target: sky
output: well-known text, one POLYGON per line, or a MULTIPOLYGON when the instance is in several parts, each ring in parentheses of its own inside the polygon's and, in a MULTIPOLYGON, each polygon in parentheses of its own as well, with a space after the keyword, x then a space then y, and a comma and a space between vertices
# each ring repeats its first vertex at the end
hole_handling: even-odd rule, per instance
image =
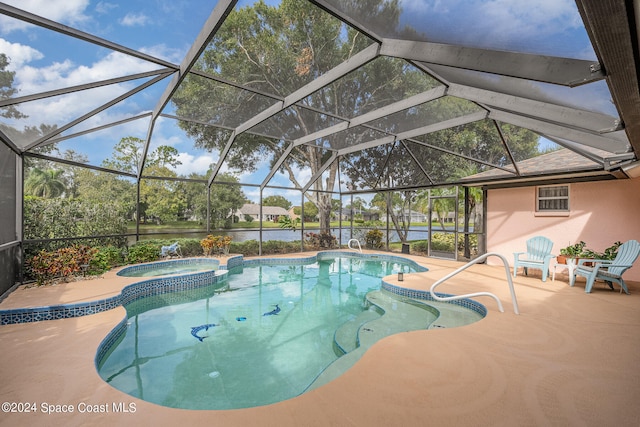
POLYGON ((401 0, 404 11, 401 18, 403 23, 422 30, 434 42, 454 42, 470 46, 594 60, 595 55, 586 34, 574 0, 401 0))
MULTIPOLYGON (((192 43, 210 11, 210 6, 205 7, 204 2, 157 1, 152 9, 140 1, 106 2, 90 2, 86 0, 43 1, 35 0, 8 1, 8 3, 48 18, 171 62, 179 64, 192 43), (167 25, 174 29, 170 34, 164 31, 167 25), (190 17, 189 9, 196 13, 190 17), (192 10, 199 5, 201 10, 192 10)), ((0 16, 0 52, 5 52, 11 60, 10 69, 16 71, 14 83, 21 96, 120 76, 159 69, 158 65, 148 63, 129 56, 28 25, 19 21, 0 16)), ((19 110, 33 118, 43 117, 43 109, 49 122, 61 125, 102 104, 148 79, 118 84, 42 101, 21 104, 19 110)), ((164 81, 110 112, 91 119, 79 129, 111 122, 153 109, 168 82, 164 81)), ((115 132, 101 132, 96 136, 101 139, 114 138, 114 133, 146 138, 149 120, 140 120, 114 130, 115 132)), ((173 130, 163 131, 167 123, 159 123, 154 139, 160 144, 176 145, 181 137, 173 130)), ((111 152, 112 143, 105 143, 106 149, 101 149, 99 144, 93 144, 89 154, 95 155, 97 164, 111 152)), ((202 159, 184 156, 185 161, 194 161, 194 169, 201 169, 202 159)))
MULTIPOLYGON (((541 0, 534 2, 522 0, 401 0, 401 23, 412 25, 432 37, 436 29, 444 40, 455 40, 464 43, 477 43, 479 47, 529 49, 532 45, 545 47, 532 49, 532 53, 561 55, 589 59, 595 56, 582 27, 574 2, 570 0, 541 0), (485 45, 475 31, 488 32, 499 45, 485 45), (480 13, 486 20, 476 20, 480 13)), ((5 3, 175 64, 180 64, 215 5, 215 1, 194 0, 4 0, 5 3)), ((10 58, 10 71, 16 71, 14 84, 19 96, 147 71, 158 70, 160 66, 0 15, 0 50, 10 58)), ((148 78, 20 104, 19 110, 30 117, 14 124, 19 128, 40 125, 42 116, 47 118, 47 123, 61 126, 145 82, 148 78)), ((144 118, 60 143, 60 149, 70 149, 88 156, 90 165, 98 165, 111 154, 113 146, 125 135, 146 139, 150 121, 144 118)), ((193 142, 170 118, 159 118, 153 130, 152 149, 159 145, 170 145, 178 150, 181 163, 175 172, 186 175, 192 172, 205 173, 211 163, 217 161, 217 154, 194 149, 193 142)), ((169 81, 165 79, 140 93, 68 130, 63 135, 106 124, 153 110, 169 81)), ((267 163, 259 166, 262 172, 241 178, 241 182, 261 183, 267 163)), ((277 175, 272 184, 291 186, 285 176, 277 175)), ((303 179, 310 177, 309 171, 299 170, 299 177, 303 179)), ((242 1, 237 4, 243 6, 250 2, 242 1)), ((299 200, 299 194, 296 190, 294 199, 299 200)), ((171 113, 170 105, 164 112, 171 113)))
MULTIPOLYGON (((204 1, 138 0, 112 1, 66 0, 8 0, 8 4, 170 62, 179 65, 211 12, 216 2, 204 1)), ((9 70, 16 71, 14 85, 20 96, 132 74, 160 69, 161 66, 142 61, 127 55, 64 36, 0 15, 0 52, 6 53, 10 60, 9 70)), ((141 79, 133 82, 122 83, 19 105, 19 110, 30 117, 16 123, 19 129, 25 125, 36 126, 41 123, 36 118, 47 117, 47 123, 61 126, 150 79, 141 79)), ((205 174, 211 163, 217 162, 218 154, 195 149, 192 141, 170 118, 159 118, 154 126, 151 149, 160 145, 169 145, 179 150, 177 173, 187 175, 193 172, 205 174)), ((60 150, 70 149, 88 156, 90 165, 98 165, 112 153, 112 148, 123 135, 146 139, 150 121, 146 118, 59 143, 60 150)), ((102 125, 153 110, 169 81, 165 79, 141 93, 69 130, 67 134, 102 125)), ((261 183, 260 174, 256 174, 255 178, 239 177, 247 182, 261 183)), ((275 177, 281 186, 289 182, 283 177, 275 177)), ((300 170, 300 177, 310 177, 310 173, 300 170)), ((172 113, 169 105, 163 112, 172 113)))

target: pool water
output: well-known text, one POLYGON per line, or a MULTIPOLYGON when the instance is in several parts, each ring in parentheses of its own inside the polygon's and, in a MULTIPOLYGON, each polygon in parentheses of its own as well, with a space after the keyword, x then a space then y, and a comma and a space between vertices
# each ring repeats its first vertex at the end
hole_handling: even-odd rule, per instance
MULTIPOLYGON (((376 325, 376 332, 363 326, 381 317, 384 310, 401 310, 401 300, 383 309, 374 302, 378 295, 368 299, 367 294, 380 289, 381 277, 403 270, 408 273, 412 267, 390 261, 353 258, 335 258, 304 265, 264 265, 231 269, 226 287, 183 292, 144 298, 126 306, 129 324, 125 334, 99 366, 99 374, 114 387, 133 396, 165 406, 188 409, 234 409, 265 405, 294 397, 304 392, 340 356, 358 347, 358 334, 368 334, 376 340, 385 336, 384 327, 376 325)), ((410 322, 399 321, 385 335, 404 330, 428 328, 437 317, 435 309, 417 309, 413 303, 410 322)))
POLYGON ((168 275, 176 275, 193 273, 203 271, 214 271, 218 269, 219 265, 219 261, 205 258, 201 259, 197 258, 193 259, 180 259, 136 265, 124 268, 117 273, 117 275, 127 277, 154 277, 168 275))

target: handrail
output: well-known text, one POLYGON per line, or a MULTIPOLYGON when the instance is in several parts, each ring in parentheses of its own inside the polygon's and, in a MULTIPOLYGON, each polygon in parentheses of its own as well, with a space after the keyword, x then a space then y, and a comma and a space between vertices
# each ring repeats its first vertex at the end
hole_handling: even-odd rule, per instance
POLYGON ((519 311, 514 288, 509 268, 507 259, 502 255, 494 252, 490 252, 482 255, 435 282, 430 288, 430 292, 433 299, 437 301, 450 301, 479 296, 488 296, 493 298, 497 303, 500 312, 504 312, 502 304, 498 297, 495 294, 487 292, 480 292, 461 295, 457 295, 449 297, 439 297, 434 293, 435 288, 450 278, 465 270, 475 264, 484 260, 490 256, 496 256, 501 259, 505 268, 506 275, 510 290, 515 314, 520 314, 519 311))
POLYGON ((349 249, 356 250, 351 245, 352 242, 356 242, 358 247, 358 250, 361 254, 362 252, 362 251, 360 243, 358 239, 351 239, 348 241, 348 245, 347 245, 349 249))

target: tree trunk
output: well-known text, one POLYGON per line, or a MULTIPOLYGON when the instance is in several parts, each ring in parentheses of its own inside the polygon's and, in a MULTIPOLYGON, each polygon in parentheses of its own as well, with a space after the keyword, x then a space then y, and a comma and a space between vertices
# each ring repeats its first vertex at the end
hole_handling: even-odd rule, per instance
POLYGON ((330 233, 331 209, 332 207, 331 202, 331 198, 329 194, 321 194, 318 198, 318 204, 317 202, 318 211, 320 232, 330 233))

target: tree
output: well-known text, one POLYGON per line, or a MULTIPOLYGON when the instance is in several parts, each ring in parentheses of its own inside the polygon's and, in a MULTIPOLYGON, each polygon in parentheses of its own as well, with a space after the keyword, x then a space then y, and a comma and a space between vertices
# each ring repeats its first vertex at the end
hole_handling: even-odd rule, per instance
MULTIPOLYGON (((119 206, 106 199, 97 204, 92 201, 61 199, 46 199, 27 196, 24 200, 24 231, 25 239, 37 240, 71 238, 86 236, 118 236, 83 240, 83 244, 94 245, 107 245, 111 244, 122 247, 126 246, 126 228, 125 217, 119 206)), ((64 240, 54 241, 43 244, 30 244, 26 252, 33 253, 42 248, 54 249, 68 246, 69 242, 64 240)))
POLYGON ((53 169, 41 170, 36 168, 32 168, 29 173, 28 177, 25 181, 24 186, 26 194, 45 198, 55 198, 63 195, 66 188, 62 177, 65 171, 61 169, 53 169))
POLYGON ((131 220, 135 218, 136 208, 136 186, 133 180, 124 178, 112 173, 91 170, 86 168, 78 168, 75 178, 77 183, 76 190, 76 198, 88 203, 96 205, 102 205, 108 202, 115 209, 123 213, 124 218, 131 220))
MULTIPOLYGON (((65 184, 67 197, 73 198, 78 196, 78 188, 79 184, 78 177, 82 170, 87 168, 69 165, 63 165, 64 172, 63 177, 65 184)), ((75 152, 74 150, 68 149, 63 152, 63 159, 79 163, 87 164, 89 161, 88 157, 84 154, 75 152)))
POLYGON ((342 204, 341 200, 337 199, 333 198, 335 199, 331 199, 331 220, 338 220, 342 210, 342 204))
POLYGON ((423 212, 429 210, 429 203, 431 203, 431 210, 436 213, 441 229, 445 230, 445 221, 449 214, 450 213, 455 211, 455 207, 456 187, 451 188, 437 188, 418 192, 416 196, 416 206, 419 206, 423 212))
POLYGON ((371 201, 371 206, 375 208, 383 216, 388 212, 389 216, 402 243, 406 243, 411 222, 411 206, 414 200, 414 191, 405 191, 403 192, 391 192, 377 193, 371 201))
POLYGON ((286 210, 289 210, 293 204, 289 200, 282 196, 278 195, 274 195, 272 196, 268 196, 263 198, 262 202, 263 206, 272 206, 281 207, 286 210))
POLYGON ((190 219, 194 219, 200 222, 205 223, 207 216, 207 193, 206 176, 192 172, 187 178, 194 180, 200 180, 204 182, 191 182, 181 181, 176 183, 176 191, 184 196, 184 204, 182 212, 179 213, 179 217, 189 220, 190 219))
MULTIPOLYGON (((314 203, 310 202, 305 202, 304 207, 304 216, 303 220, 306 222, 310 222, 316 220, 318 216, 318 208, 314 203)), ((302 210, 299 206, 294 208, 294 215, 302 215, 302 210)))
MULTIPOLYGON (((177 191, 177 182, 173 180, 145 178, 140 180, 140 202, 144 204, 141 209, 141 215, 145 222, 148 217, 152 218, 158 223, 176 221, 180 212, 184 210, 185 199, 184 194, 177 191)), ((176 177, 176 173, 164 166, 152 165, 145 168, 145 176, 162 178, 171 177, 176 177)))
MULTIPOLYGON (((56 129, 57 125, 51 125, 41 124, 38 126, 27 126, 21 131, 2 122, 0 125, 0 130, 4 132, 9 138, 15 141, 34 141, 56 129)), ((13 84, 15 72, 6 70, 10 62, 8 57, 4 53, 0 53, 0 100, 8 99, 17 93, 17 89, 13 88, 13 84)), ((9 105, 0 108, 0 117, 8 119, 21 119, 29 117, 22 113, 13 105, 9 105)), ((43 149, 39 147, 32 150, 39 152, 43 149)))
POLYGON ((368 203, 362 198, 358 196, 357 196, 353 198, 353 203, 346 206, 347 209, 352 209, 355 213, 360 214, 366 209, 368 203))
MULTIPOLYGON (((178 187, 177 182, 159 178, 176 178, 176 174, 170 167, 174 168, 182 163, 177 158, 179 153, 174 147, 166 146, 160 146, 148 154, 143 175, 150 178, 140 180, 140 197, 138 208, 142 222, 146 222, 148 217, 152 217, 158 222, 175 221, 184 210, 186 202, 184 193, 177 191, 178 187)), ((137 174, 141 164, 145 142, 141 139, 133 137, 123 137, 114 147, 111 157, 103 161, 103 166, 112 169, 133 174, 137 174)))
POLYGON ((289 229, 295 232, 300 223, 300 218, 293 219, 288 216, 281 216, 278 221, 279 223, 280 228, 285 229, 289 229))
MULTIPOLYGON (((0 52, 0 100, 2 100, 10 98, 17 93, 17 89, 13 88, 13 84, 15 73, 6 69, 10 62, 6 54, 0 52)), ((26 116, 17 110, 13 104, 0 109, 0 117, 9 118, 25 118, 26 116)))
POLYGON ((111 156, 102 162, 102 166, 116 170, 133 174, 137 174, 139 166, 142 160, 144 145, 144 141, 138 138, 132 137, 124 137, 113 148, 111 156))
POLYGON ((219 174, 216 181, 211 187, 211 205, 210 203, 211 225, 214 228, 230 228, 234 218, 234 214, 248 201, 239 185, 234 185, 239 182, 236 177, 229 173, 219 174))
MULTIPOLYGON (((200 71, 246 84, 257 90, 284 97, 314 80, 372 43, 363 35, 311 3, 292 0, 283 0, 277 8, 260 1, 251 7, 241 8, 230 15, 212 40, 196 67, 200 71)), ((403 61, 387 57, 382 57, 332 83, 262 123, 260 132, 237 134, 224 161, 229 168, 239 171, 252 171, 264 158, 270 158, 272 167, 285 148, 280 141, 282 133, 288 136, 323 128, 335 123, 333 118, 305 108, 310 107, 346 117, 358 115, 432 87, 438 83, 403 61)), ((200 123, 181 121, 180 125, 203 149, 223 151, 229 141, 229 133, 201 122, 239 125, 250 117, 246 112, 259 111, 273 104, 274 100, 194 75, 189 75, 172 98, 178 116, 198 119, 200 123)), ((325 165, 332 153, 322 148, 322 144, 352 144, 369 135, 370 130, 365 129, 360 133, 354 132, 338 141, 333 137, 308 145, 294 146, 287 160, 279 168, 298 189, 308 184, 299 180, 298 169, 308 169, 313 176, 325 165)), ((320 228, 327 231, 330 227, 331 193, 335 187, 339 163, 333 161, 322 178, 314 182, 305 197, 319 208, 320 228)), ((373 1, 353 2, 349 5, 370 15, 372 11, 386 17, 386 25, 393 28, 398 21, 397 2, 373 1)))

